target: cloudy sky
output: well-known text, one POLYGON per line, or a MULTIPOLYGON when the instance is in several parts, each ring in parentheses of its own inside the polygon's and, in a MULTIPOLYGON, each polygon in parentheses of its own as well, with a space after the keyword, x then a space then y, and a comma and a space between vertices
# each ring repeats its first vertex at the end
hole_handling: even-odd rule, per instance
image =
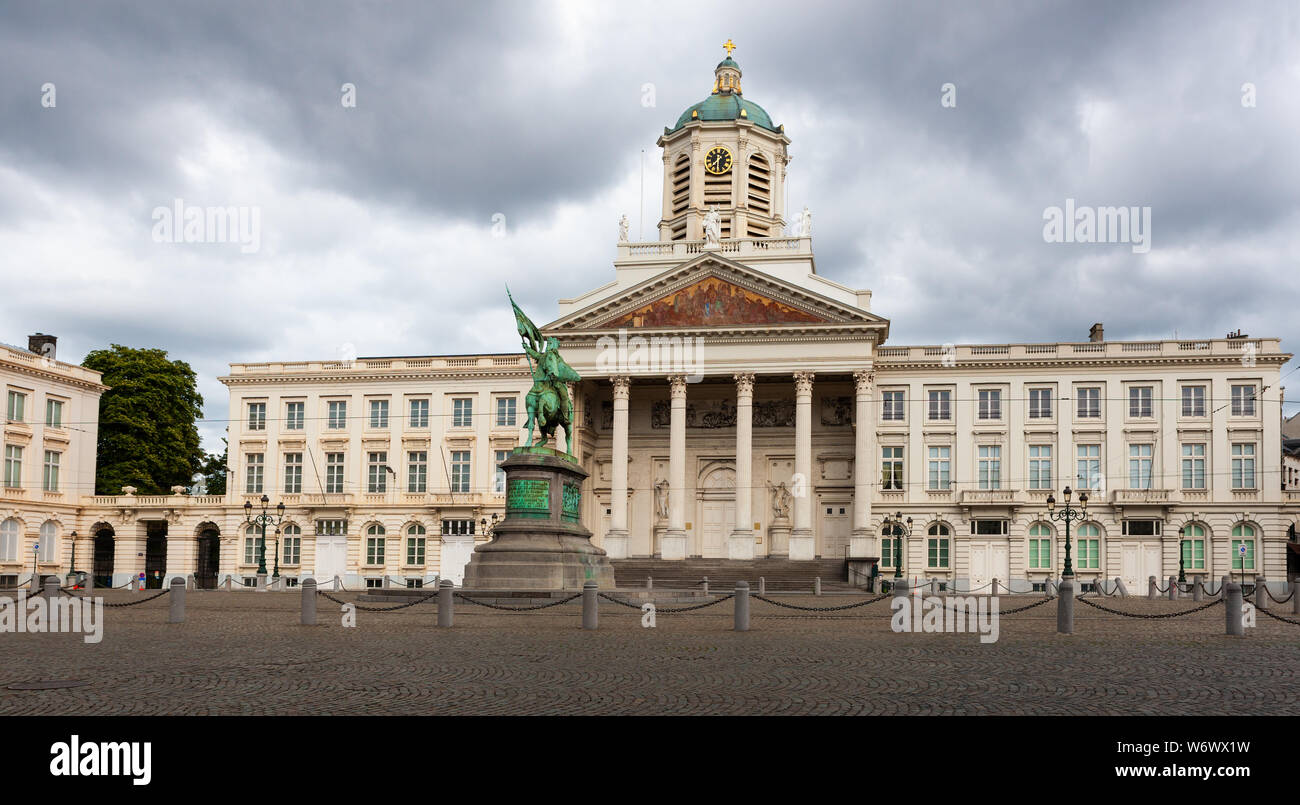
POLYGON ((763 105, 792 138, 789 206, 814 210, 818 271, 841 284, 874 289, 873 311, 892 319, 891 344, 1084 340, 1091 322, 1104 321, 1108 338, 1219 337, 1234 329, 1299 345, 1297 242, 1300 223, 1300 7, 1295 3, 790 3, 512 3, 6 2, 0 14, 0 341, 21 344, 35 330, 59 335, 62 360, 111 343, 163 348, 197 368, 208 407, 205 446, 219 448, 227 395, 217 379, 231 361, 335 359, 353 347, 360 356, 516 350, 504 282, 540 323, 555 317, 556 302, 610 281, 619 215, 653 238, 662 176, 656 138, 687 106, 707 96, 725 39, 735 40, 746 98, 763 105), (1129 244, 1045 243, 1043 211, 1068 199, 1082 206, 1151 207, 1150 251, 1136 254, 1129 244), (260 244, 154 242, 154 210, 179 200, 194 206, 247 206, 260 214, 260 244), (355 108, 342 104, 344 83, 355 85, 355 108), (955 107, 941 103, 948 83, 955 85, 955 107))

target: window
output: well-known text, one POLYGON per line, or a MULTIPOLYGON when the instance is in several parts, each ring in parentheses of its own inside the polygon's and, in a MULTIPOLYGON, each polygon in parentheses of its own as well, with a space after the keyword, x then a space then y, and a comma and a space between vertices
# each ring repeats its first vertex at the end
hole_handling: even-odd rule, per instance
POLYGON ((1100 468, 1100 445, 1077 445, 1077 470, 1076 487, 1080 490, 1094 490, 1099 489, 1102 479, 1100 468))
POLYGON ((259 561, 260 529, 256 526, 249 525, 245 531, 243 565, 258 565, 259 561))
POLYGON ((18 560, 18 548, 20 532, 20 525, 18 520, 10 518, 0 522, 0 561, 13 562, 18 560))
POLYGON ((247 494, 263 493, 264 467, 264 453, 251 453, 246 455, 246 481, 245 490, 247 494))
POLYGON ((881 393, 883 406, 882 413, 882 419, 886 421, 904 421, 904 391, 885 391, 881 393))
POLYGON ((1255 443, 1232 443, 1232 489, 1255 489, 1255 443))
POLYGON ((40 527, 39 531, 38 542, 39 547, 38 558, 40 562, 57 562, 58 532, 56 523, 52 521, 45 521, 40 527))
POLYGON ((1029 418, 1034 419, 1052 418, 1052 389, 1048 388, 1029 389, 1029 418))
POLYGON ((993 446, 983 445, 978 447, 978 467, 979 489, 994 490, 1000 489, 1000 446, 993 446))
POLYGON ((1076 553, 1073 563, 1076 569, 1098 569, 1100 565, 1099 561, 1100 531, 1098 526, 1091 524, 1084 524, 1079 527, 1078 532, 1079 537, 1076 544, 1076 553))
POLYGON ((347 401, 329 401, 327 408, 327 429, 342 429, 346 428, 347 420, 347 401))
POLYGON ((373 494, 387 492, 387 451, 368 452, 368 474, 367 491, 373 494))
POLYGON ((1100 388, 1096 387, 1077 388, 1077 418, 1101 418, 1100 399, 1100 388))
POLYGON ((1239 524, 1233 528, 1231 545, 1232 565, 1232 570, 1255 570, 1255 530, 1251 525, 1239 524), (1241 551, 1244 546, 1245 552, 1241 551))
POLYGON ((425 399, 414 399, 410 401, 409 424, 411 428, 421 429, 429 427, 429 400, 425 399))
POLYGON ((504 397, 496 399, 496 427, 514 427, 517 422, 517 401, 515 397, 504 397))
POLYGON ((1154 519, 1124 519, 1122 522, 1122 534, 1125 536, 1160 536, 1162 521, 1154 519))
POLYGON ((932 569, 945 569, 949 568, 950 530, 945 524, 937 523, 928 528, 927 549, 927 568, 932 569))
POLYGON ((1202 443, 1188 443, 1181 446, 1182 462, 1182 488, 1189 490, 1206 490, 1206 445, 1202 443))
POLYGON ((1006 536, 1009 532, 1009 521, 1004 519, 980 519, 971 521, 971 534, 977 535, 1006 536))
POLYGON ((1029 445, 1029 483, 1030 489, 1053 489, 1052 464, 1052 447, 1048 445, 1029 445))
POLYGON ((933 390, 928 392, 928 419, 932 421, 951 421, 951 391, 945 390, 933 390))
POLYGON ((300 494, 302 490, 303 453, 285 453, 284 458, 284 494, 300 494))
POLYGON ((894 548, 895 536, 891 534, 882 533, 880 540, 880 566, 883 568, 891 568, 895 567, 894 556, 894 548))
POLYGON ((252 402, 248 404, 248 411, 247 426, 249 431, 261 431, 266 429, 266 402, 252 402))
POLYGON ((948 490, 950 486, 950 458, 951 448, 947 446, 930 446, 928 450, 928 489, 935 490, 948 490))
POLYGON ((386 530, 382 525, 372 524, 367 528, 366 549, 366 564, 372 566, 385 565, 385 538, 386 530))
POLYGON ((59 481, 60 459, 60 452, 46 450, 44 454, 43 477, 43 491, 50 492, 55 492, 59 491, 59 481))
POLYGON ((286 404, 286 411, 285 430, 300 430, 304 429, 305 412, 305 402, 290 402, 286 404))
POLYGON ((369 427, 373 429, 385 429, 389 427, 389 400, 369 400, 369 427))
POLYGON ((428 455, 426 451, 409 451, 408 456, 408 493, 423 493, 427 492, 428 455))
POLYGON ((344 490, 344 468, 345 454, 340 452, 326 453, 326 493, 341 494, 344 490))
POLYGON ((473 535, 475 532, 475 521, 472 519, 446 519, 441 521, 441 533, 445 535, 473 535))
POLYGON ((452 427, 472 427, 472 418, 473 398, 458 398, 453 400, 453 406, 452 427))
POLYGON ((1204 417, 1206 413, 1206 387, 1202 385, 1194 385, 1190 386, 1183 386, 1181 391, 1182 401, 1182 417, 1204 417))
POLYGON ((316 520, 316 535, 343 535, 347 534, 347 520, 342 520, 333 519, 329 520, 316 520))
POLYGON ((1204 529, 1201 525, 1192 524, 1184 527, 1181 543, 1181 556, 1184 569, 1190 570, 1205 569, 1205 548, 1204 529))
POLYGON ((301 529, 298 525, 290 523, 284 526, 281 538, 282 554, 282 564, 289 566, 298 566, 301 562, 301 529))
POLYGON ((7 412, 6 417, 9 422, 20 423, 24 421, 25 403, 26 395, 22 393, 10 390, 7 397, 7 412))
POLYGON ((882 447, 882 466, 881 489, 886 490, 903 490, 903 447, 891 447, 882 447))
POLYGON ((4 486, 11 488, 21 488, 22 470, 22 459, 23 447, 8 445, 5 449, 4 480, 4 486))
POLYGON ((510 451, 504 450, 497 450, 494 454, 494 464, 495 468, 493 493, 504 494, 506 486, 506 471, 499 464, 508 458, 510 451))
POLYGON ((1232 385, 1231 390, 1231 416, 1255 417, 1255 385, 1232 385))
POLYGON ((1129 449, 1129 489, 1147 490, 1152 488, 1153 444, 1130 444, 1129 449))
POLYGON ((978 395, 978 420, 998 420, 1002 419, 1001 408, 1001 390, 979 390, 978 395))
POLYGON ((46 410, 46 426, 60 429, 62 426, 63 401, 51 399, 47 399, 46 410))
POLYGON ((1129 388, 1129 418, 1151 418, 1153 414, 1153 388, 1149 386, 1135 386, 1129 388))
POLYGON ((1053 570, 1052 555, 1052 531, 1046 524, 1038 523, 1031 526, 1029 530, 1028 557, 1028 567, 1032 570, 1053 570))
POLYGON ((424 566, 426 562, 426 528, 421 525, 415 524, 408 527, 406 543, 406 566, 424 566))
POLYGON ((451 492, 457 492, 466 493, 470 491, 470 451, 451 451, 451 492))

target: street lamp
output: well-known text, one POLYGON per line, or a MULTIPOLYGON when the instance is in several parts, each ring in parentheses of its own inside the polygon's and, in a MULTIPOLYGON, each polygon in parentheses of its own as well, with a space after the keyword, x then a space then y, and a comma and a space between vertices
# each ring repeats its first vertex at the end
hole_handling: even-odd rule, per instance
POLYGON ((1179 547, 1179 571, 1178 580, 1179 584, 1186 584, 1185 571, 1185 544, 1184 540, 1185 534, 1185 528, 1180 526, 1179 531, 1180 540, 1179 547))
POLYGON ((493 511, 490 521, 486 518, 481 518, 479 524, 483 534, 490 540, 492 536, 499 519, 499 514, 493 511))
MULTIPOLYGON (((258 576, 264 577, 268 574, 265 562, 266 532, 268 524, 276 527, 277 531, 284 518, 285 504, 281 501, 276 508, 276 515, 269 514, 267 509, 270 499, 264 494, 260 497, 261 513, 254 515, 252 502, 246 500, 244 507, 247 523, 260 527, 260 536, 258 554, 259 561, 258 576)), ((278 542, 277 545, 276 569, 274 578, 278 578, 278 542)))
MULTIPOLYGON (((887 514, 884 521, 886 536, 892 535, 894 539, 894 552, 895 568, 894 579, 901 579, 903 575, 903 565, 902 560, 903 542, 902 538, 904 535, 902 514, 898 511, 892 518, 887 514)), ((909 516, 906 521, 907 525, 907 536, 910 536, 913 519, 909 516)))
POLYGON ((1074 508, 1071 504, 1072 489, 1068 486, 1063 490, 1064 506, 1058 513, 1055 509, 1056 503, 1055 497, 1050 492, 1046 500, 1049 518, 1065 523, 1065 557, 1064 568, 1062 577, 1072 579, 1074 575, 1071 560, 1071 546, 1070 529, 1072 520, 1084 520, 1087 516, 1086 511, 1088 496, 1086 492, 1080 492, 1078 500, 1079 508, 1074 508))

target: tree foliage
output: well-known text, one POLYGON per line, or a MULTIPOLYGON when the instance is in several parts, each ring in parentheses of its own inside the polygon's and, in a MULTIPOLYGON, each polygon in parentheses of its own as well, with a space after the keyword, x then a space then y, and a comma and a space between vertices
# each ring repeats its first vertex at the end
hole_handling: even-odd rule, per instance
POLYGON ((174 485, 191 485, 194 474, 202 468, 205 460, 196 423, 202 416, 203 400, 197 389, 197 375, 186 362, 168 359, 166 350, 130 348, 114 343, 109 349, 91 351, 82 364, 103 374, 102 382, 110 387, 100 401, 96 485, 98 494, 119 494, 122 486, 135 486, 140 494, 164 494, 174 485))
POLYGON ((222 441, 225 446, 222 453, 208 453, 200 470, 204 480, 207 495, 225 495, 227 490, 228 442, 223 437, 222 441))

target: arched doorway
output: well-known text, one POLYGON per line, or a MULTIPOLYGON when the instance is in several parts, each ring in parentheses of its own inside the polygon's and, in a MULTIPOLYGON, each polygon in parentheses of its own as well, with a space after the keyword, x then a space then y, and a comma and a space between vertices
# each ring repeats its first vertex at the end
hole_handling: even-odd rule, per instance
POLYGON ((115 532, 111 526, 101 523, 94 527, 94 541, 92 571, 94 578, 94 582, 97 587, 113 587, 115 543, 115 532))
POLYGON ((163 521, 149 521, 146 525, 147 532, 145 558, 146 589, 162 589, 166 574, 167 532, 167 523, 163 521))
POLYGON ((195 580, 196 586, 200 589, 216 589, 218 585, 220 554, 220 532, 214 523, 205 523, 200 526, 197 541, 195 580))
POLYGON ((706 467, 701 474, 698 486, 699 525, 698 538, 698 555, 704 558, 726 558, 728 554, 728 540, 735 526, 735 468, 730 462, 717 462, 706 467))

